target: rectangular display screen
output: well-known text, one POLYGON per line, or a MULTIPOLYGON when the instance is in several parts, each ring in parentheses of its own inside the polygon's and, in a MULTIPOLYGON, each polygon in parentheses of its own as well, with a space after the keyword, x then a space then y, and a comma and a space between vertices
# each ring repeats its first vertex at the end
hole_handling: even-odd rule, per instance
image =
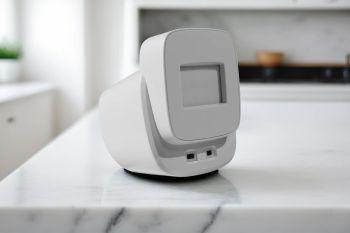
POLYGON ((182 66, 180 67, 181 73, 183 104, 184 107, 189 107, 205 105, 219 104, 225 102, 225 92, 223 72, 223 66, 218 64, 219 65, 208 65, 182 66))

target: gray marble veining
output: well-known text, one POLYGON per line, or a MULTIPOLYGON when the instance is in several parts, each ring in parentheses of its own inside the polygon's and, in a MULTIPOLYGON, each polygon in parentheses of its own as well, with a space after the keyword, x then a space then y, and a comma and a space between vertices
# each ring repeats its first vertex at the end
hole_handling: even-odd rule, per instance
POLYGON ((275 233, 280 232, 315 232, 319 233, 332 232, 348 233, 350 229, 350 142, 350 102, 330 102, 257 101, 255 102, 242 102, 242 119, 237 138, 237 151, 234 159, 216 174, 200 179, 176 182, 151 180, 125 173, 108 155, 100 135, 97 111, 93 111, 40 152, 20 168, 0 183, 0 233, 29 232, 98 232, 261 232, 275 233))

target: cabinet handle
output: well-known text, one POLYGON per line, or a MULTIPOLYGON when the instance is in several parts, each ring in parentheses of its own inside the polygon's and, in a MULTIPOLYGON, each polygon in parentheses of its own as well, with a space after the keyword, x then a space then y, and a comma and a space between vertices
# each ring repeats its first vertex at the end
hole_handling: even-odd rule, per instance
POLYGON ((11 124, 15 122, 15 117, 8 117, 7 120, 7 122, 11 124))

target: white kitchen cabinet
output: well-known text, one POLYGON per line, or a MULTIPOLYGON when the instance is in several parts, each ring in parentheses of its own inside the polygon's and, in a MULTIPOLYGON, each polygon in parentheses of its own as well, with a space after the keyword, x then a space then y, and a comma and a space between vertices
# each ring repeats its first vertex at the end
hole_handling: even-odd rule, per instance
POLYGON ((53 90, 52 86, 48 86, 28 85, 22 84, 22 85, 3 87, 0 86, 0 168, 0 180, 24 162, 47 143, 51 140, 54 134, 53 98, 53 90), (7 98, 2 98, 5 94, 7 98))

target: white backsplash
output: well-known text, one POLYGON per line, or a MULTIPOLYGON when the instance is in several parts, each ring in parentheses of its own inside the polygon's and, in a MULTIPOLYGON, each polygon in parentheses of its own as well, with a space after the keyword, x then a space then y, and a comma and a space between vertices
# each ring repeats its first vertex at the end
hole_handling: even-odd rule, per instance
POLYGON ((255 54, 256 50, 282 50, 286 55, 285 60, 289 62, 333 62, 344 63, 346 54, 350 52, 350 11, 344 10, 318 10, 316 11, 304 10, 208 10, 142 10, 140 16, 140 37, 141 41, 150 36, 177 28, 190 27, 203 27, 218 28, 228 30, 232 35, 235 41, 237 48, 238 56, 240 61, 255 61, 255 54))

